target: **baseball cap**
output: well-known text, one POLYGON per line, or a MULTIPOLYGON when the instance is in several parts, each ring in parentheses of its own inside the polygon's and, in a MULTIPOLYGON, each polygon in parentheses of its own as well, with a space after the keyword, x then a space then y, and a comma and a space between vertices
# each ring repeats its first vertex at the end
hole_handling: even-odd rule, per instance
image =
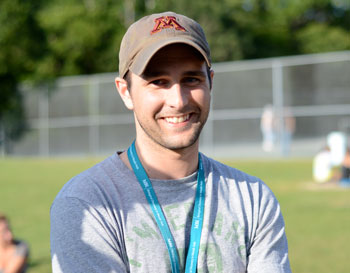
POLYGON ((122 40, 119 53, 119 76, 123 78, 129 70, 135 74, 140 76, 144 71, 148 63, 155 54, 162 48, 168 45, 176 43, 183 43, 191 46, 200 52, 209 67, 211 67, 210 49, 203 30, 201 26, 197 22, 190 18, 173 12, 165 12, 163 13, 153 14, 140 19, 131 25, 125 34, 122 40))

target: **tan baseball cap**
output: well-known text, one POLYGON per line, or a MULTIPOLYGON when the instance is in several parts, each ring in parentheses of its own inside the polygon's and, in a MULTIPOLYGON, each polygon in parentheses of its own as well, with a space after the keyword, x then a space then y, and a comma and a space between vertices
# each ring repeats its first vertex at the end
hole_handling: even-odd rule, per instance
POLYGON ((127 31, 122 40, 119 55, 119 76, 123 78, 129 70, 138 75, 142 74, 148 63, 157 51, 168 45, 176 43, 182 43, 187 44, 193 47, 201 53, 209 67, 211 68, 210 49, 203 30, 201 26, 195 21, 183 15, 177 14, 173 12, 163 12, 165 13, 154 14, 144 17, 132 24, 127 31))

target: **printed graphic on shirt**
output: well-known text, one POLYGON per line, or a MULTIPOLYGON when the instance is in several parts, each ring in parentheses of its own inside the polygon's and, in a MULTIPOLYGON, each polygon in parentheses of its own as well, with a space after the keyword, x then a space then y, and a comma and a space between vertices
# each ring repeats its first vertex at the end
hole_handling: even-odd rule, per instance
MULTIPOLYGON (((185 211, 186 212, 190 211, 190 210, 193 206, 193 204, 189 203, 185 203, 183 204, 175 204, 167 206, 164 208, 164 212, 166 216, 168 223, 175 231, 182 230, 185 228, 185 223, 183 222, 178 222, 182 220, 181 219, 182 213, 179 212, 182 211, 178 208, 182 205, 185 211)), ((194 213, 190 213, 189 217, 192 218, 192 214, 194 213)))
MULTIPOLYGON (((240 259, 245 265, 246 254, 244 234, 244 228, 240 226, 237 221, 232 220, 232 217, 224 217, 223 212, 218 212, 216 216, 215 221, 211 226, 203 226, 203 233, 208 234, 208 242, 202 242, 200 246, 199 257, 198 273, 220 273, 225 271, 221 248, 224 243, 227 250, 232 251, 232 257, 240 259)), ((131 228, 132 232, 126 240, 137 245, 138 252, 137 257, 129 257, 130 267, 135 269, 136 272, 142 272, 142 263, 145 263, 151 248, 153 255, 157 249, 156 245, 165 244, 159 230, 154 221, 148 223, 144 220, 140 220, 139 224, 131 228)), ((181 233, 185 228, 186 224, 183 215, 191 214, 193 207, 193 203, 185 203, 183 204, 174 204, 166 206, 163 209, 169 225, 173 231, 181 233)), ((186 252, 184 248, 178 248, 178 252, 180 261, 180 267, 184 269, 185 265, 185 258, 186 252)), ((171 267, 168 253, 166 249, 161 255, 163 261, 166 261, 166 268, 170 273, 171 267)))
POLYGON ((204 266, 200 267, 199 265, 198 269, 198 273, 210 272, 211 273, 223 273, 223 263, 220 248, 217 244, 212 243, 208 243, 208 244, 200 246, 200 255, 204 255, 205 259, 204 266))
POLYGON ((133 227, 133 230, 139 237, 144 238, 154 238, 158 239, 162 237, 161 236, 158 230, 156 230, 151 227, 145 222, 141 221, 140 223, 140 227, 137 226, 133 227))
POLYGON ((246 254, 246 250, 244 236, 245 236, 243 227, 239 226, 238 222, 232 221, 231 220, 231 224, 227 219, 224 223, 224 217, 222 213, 218 212, 215 222, 212 228, 212 232, 219 236, 224 236, 224 237, 226 241, 231 241, 232 245, 237 246, 236 250, 238 255, 243 259, 245 259, 246 254), (231 227, 229 228, 227 230, 227 227, 231 227))

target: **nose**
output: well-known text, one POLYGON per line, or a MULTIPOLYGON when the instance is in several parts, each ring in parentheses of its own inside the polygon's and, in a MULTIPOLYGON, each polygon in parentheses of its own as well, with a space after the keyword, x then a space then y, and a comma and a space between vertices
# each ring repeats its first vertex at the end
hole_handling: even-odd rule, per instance
POLYGON ((175 83, 167 90, 166 101, 169 106, 173 108, 180 109, 187 105, 189 100, 188 96, 189 96, 188 92, 183 88, 182 89, 181 84, 175 83))

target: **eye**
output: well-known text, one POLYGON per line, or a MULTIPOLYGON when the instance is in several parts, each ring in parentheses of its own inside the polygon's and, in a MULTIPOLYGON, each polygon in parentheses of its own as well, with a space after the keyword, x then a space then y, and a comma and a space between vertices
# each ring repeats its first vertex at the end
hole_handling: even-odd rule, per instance
POLYGON ((201 79, 200 78, 192 77, 187 77, 183 79, 183 82, 186 84, 191 85, 195 85, 200 83, 201 81, 201 79))
POLYGON ((150 81, 150 84, 158 86, 166 86, 168 83, 168 81, 164 79, 157 79, 150 81))

